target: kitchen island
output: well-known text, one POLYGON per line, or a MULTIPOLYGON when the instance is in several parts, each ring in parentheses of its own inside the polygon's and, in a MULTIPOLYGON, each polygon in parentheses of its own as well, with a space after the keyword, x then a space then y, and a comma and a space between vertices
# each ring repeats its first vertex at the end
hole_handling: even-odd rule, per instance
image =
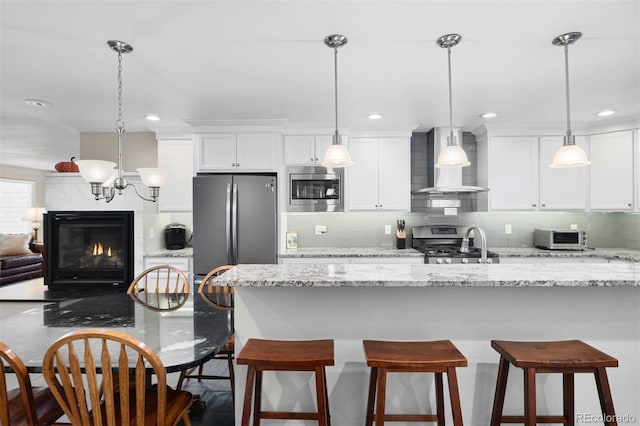
MULTIPOLYGON (((465 425, 489 424, 499 357, 490 346, 491 339, 514 340, 547 340, 580 339, 616 357, 621 365, 608 371, 617 414, 640 418, 640 263, 552 264, 530 264, 458 265, 379 264, 239 265, 217 279, 222 284, 236 286, 235 332, 237 352, 248 338, 295 339, 335 338, 336 366, 327 369, 332 424, 343 426, 364 424, 368 378, 362 347, 362 339, 401 340, 427 340, 450 339, 469 360, 469 366, 457 371, 465 425)), ((313 393, 309 375, 300 372, 265 375, 263 405, 278 409, 312 409, 313 393)), ((424 375, 400 374, 389 378, 387 403, 390 411, 423 411, 434 407, 433 378, 424 375)), ((561 378, 556 375, 543 375, 538 379, 540 412, 561 412, 561 378)), ((592 375, 576 375, 576 413, 599 415, 599 403, 592 375)), ((510 376, 504 413, 511 414, 522 410, 522 374, 514 369, 510 376)), ((242 397, 246 369, 239 367, 237 371, 237 400, 242 397)), ((235 419, 241 419, 238 405, 235 419)))

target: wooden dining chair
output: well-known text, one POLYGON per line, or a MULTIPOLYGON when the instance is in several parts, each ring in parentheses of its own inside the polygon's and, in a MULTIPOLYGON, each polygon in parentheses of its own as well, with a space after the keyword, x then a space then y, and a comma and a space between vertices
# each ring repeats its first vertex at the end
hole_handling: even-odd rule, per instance
POLYGON ((103 425, 107 426, 126 425, 144 426, 148 425, 175 426, 181 419, 187 426, 191 425, 188 411, 192 403, 192 396, 190 392, 173 390, 167 384, 166 371, 158 355, 140 340, 121 332, 101 329, 83 329, 66 334, 50 346, 43 357, 43 375, 53 394, 74 426, 86 426, 103 425), (156 383, 151 385, 148 367, 156 377, 156 383))
POLYGON ((166 311, 178 309, 184 305, 190 294, 189 280, 185 274, 174 266, 166 265, 156 265, 145 270, 136 277, 129 286, 127 293, 138 303, 157 311, 166 311))
MULTIPOLYGON (((215 285, 214 278, 234 267, 234 265, 222 265, 209 272, 203 279, 198 289, 198 294, 210 305, 217 309, 227 311, 229 316, 229 323, 232 328, 232 314, 234 307, 234 287, 215 285)), ((205 375, 203 372, 204 363, 197 367, 197 374, 193 374, 195 369, 191 369, 182 373, 177 388, 180 389, 184 380, 190 378, 197 379, 199 383, 202 380, 229 380, 231 386, 232 398, 235 398, 234 352, 234 335, 232 334, 225 344, 212 359, 223 360, 227 361, 229 375, 205 375)))
POLYGON ((29 375, 23 361, 5 344, 0 341, 0 426, 12 426, 16 425, 35 426, 48 426, 53 424, 65 414, 48 387, 32 387, 29 375), (14 372, 19 388, 7 390, 7 379, 5 370, 7 366, 14 372))

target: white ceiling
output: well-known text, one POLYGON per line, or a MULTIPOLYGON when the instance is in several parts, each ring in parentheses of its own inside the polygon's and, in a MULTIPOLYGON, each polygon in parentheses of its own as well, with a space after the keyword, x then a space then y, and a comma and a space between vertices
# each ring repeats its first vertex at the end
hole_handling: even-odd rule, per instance
POLYGON ((557 128, 559 135, 565 131, 564 50, 551 44, 553 37, 569 31, 581 31, 584 37, 569 49, 572 121, 576 129, 603 120, 594 113, 609 108, 618 110, 617 117, 637 118, 640 114, 640 1, 451 1, 188 1, 58 1, 0 0, 1 75, 1 163, 45 169, 78 153, 78 133, 112 131, 116 116, 116 77, 117 55, 106 46, 107 39, 120 39, 133 45, 135 51, 123 57, 124 115, 127 132, 179 126, 190 120, 285 119, 295 122, 333 122, 333 51, 322 43, 326 35, 339 32, 350 40, 338 53, 340 127, 392 126, 398 124, 416 124, 424 129, 448 124, 447 71, 446 50, 437 47, 435 40, 446 33, 461 33, 463 41, 452 50, 454 124, 470 129, 482 123, 481 112, 496 111, 501 115, 493 121, 511 126, 557 128), (53 106, 39 109, 24 104, 26 97, 49 101, 53 106), (370 112, 381 112, 385 118, 374 125, 366 118, 370 112), (163 119, 154 125, 142 117, 153 112, 163 119))

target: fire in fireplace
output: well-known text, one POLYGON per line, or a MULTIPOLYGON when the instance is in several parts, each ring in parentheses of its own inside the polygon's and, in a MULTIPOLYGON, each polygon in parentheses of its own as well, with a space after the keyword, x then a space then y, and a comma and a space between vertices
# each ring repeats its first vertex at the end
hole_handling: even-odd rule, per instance
POLYGON ((116 286, 126 289, 133 278, 134 249, 133 242, 133 211, 51 211, 45 215, 44 221, 45 241, 44 255, 45 259, 45 283, 51 287, 57 287, 73 285, 89 285, 116 286))

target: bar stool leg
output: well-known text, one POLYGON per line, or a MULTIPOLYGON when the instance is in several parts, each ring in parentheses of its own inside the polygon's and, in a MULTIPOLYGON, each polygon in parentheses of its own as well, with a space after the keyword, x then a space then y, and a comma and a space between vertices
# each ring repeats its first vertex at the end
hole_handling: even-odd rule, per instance
POLYGON ((315 370, 316 392, 317 402, 318 422, 319 426, 328 426, 326 398, 326 395, 324 387, 325 381, 322 367, 316 367, 315 370))
POLYGON ((501 357, 500 359, 495 392, 493 409, 490 426, 500 426, 502 418, 503 408, 506 390, 506 387, 509 370, 509 362, 505 358, 501 357))
POLYGON ((255 379, 255 388, 254 405, 253 426, 260 426, 261 414, 262 414, 261 407, 262 385, 262 370, 256 370, 255 379))
POLYGON ((249 365, 247 373, 245 391, 243 403, 243 409, 241 423, 242 426, 249 426, 249 423, 251 411, 251 407, 253 391, 255 374, 255 367, 249 365))
POLYGON ((331 419, 329 405, 329 399, 327 383, 326 377, 326 370, 324 366, 322 367, 323 379, 323 384, 325 396, 326 415, 327 421, 327 426, 331 426, 331 419))
POLYGON ((524 408, 525 426, 537 426, 536 401, 536 397, 535 368, 524 368, 524 408))
POLYGON ((563 373, 563 404, 564 410, 563 412, 567 426, 575 426, 575 418, 574 387, 574 373, 563 373))
POLYGON ((438 426, 445 426, 444 407, 444 403, 443 380, 442 373, 437 372, 435 375, 436 400, 436 414, 438 421, 438 426))
POLYGON ((615 416, 615 412, 607 375, 605 368, 597 368, 595 372, 595 378, 601 406, 601 409, 605 418, 605 426, 617 426, 617 420, 615 416))
POLYGON ((365 426, 373 426, 374 411, 374 407, 376 396, 376 392, 378 372, 378 367, 371 367, 369 385, 369 389, 367 405, 367 411, 365 423, 365 426))
POLYGON ((387 373, 386 368, 382 367, 378 370, 377 391, 376 412, 375 416, 376 420, 376 426, 384 426, 385 414, 386 383, 387 373))
POLYGON ((457 375, 456 371, 454 367, 448 367, 447 370, 447 376, 448 380, 452 414, 454 426, 463 426, 463 421, 458 387, 457 380, 457 375))

